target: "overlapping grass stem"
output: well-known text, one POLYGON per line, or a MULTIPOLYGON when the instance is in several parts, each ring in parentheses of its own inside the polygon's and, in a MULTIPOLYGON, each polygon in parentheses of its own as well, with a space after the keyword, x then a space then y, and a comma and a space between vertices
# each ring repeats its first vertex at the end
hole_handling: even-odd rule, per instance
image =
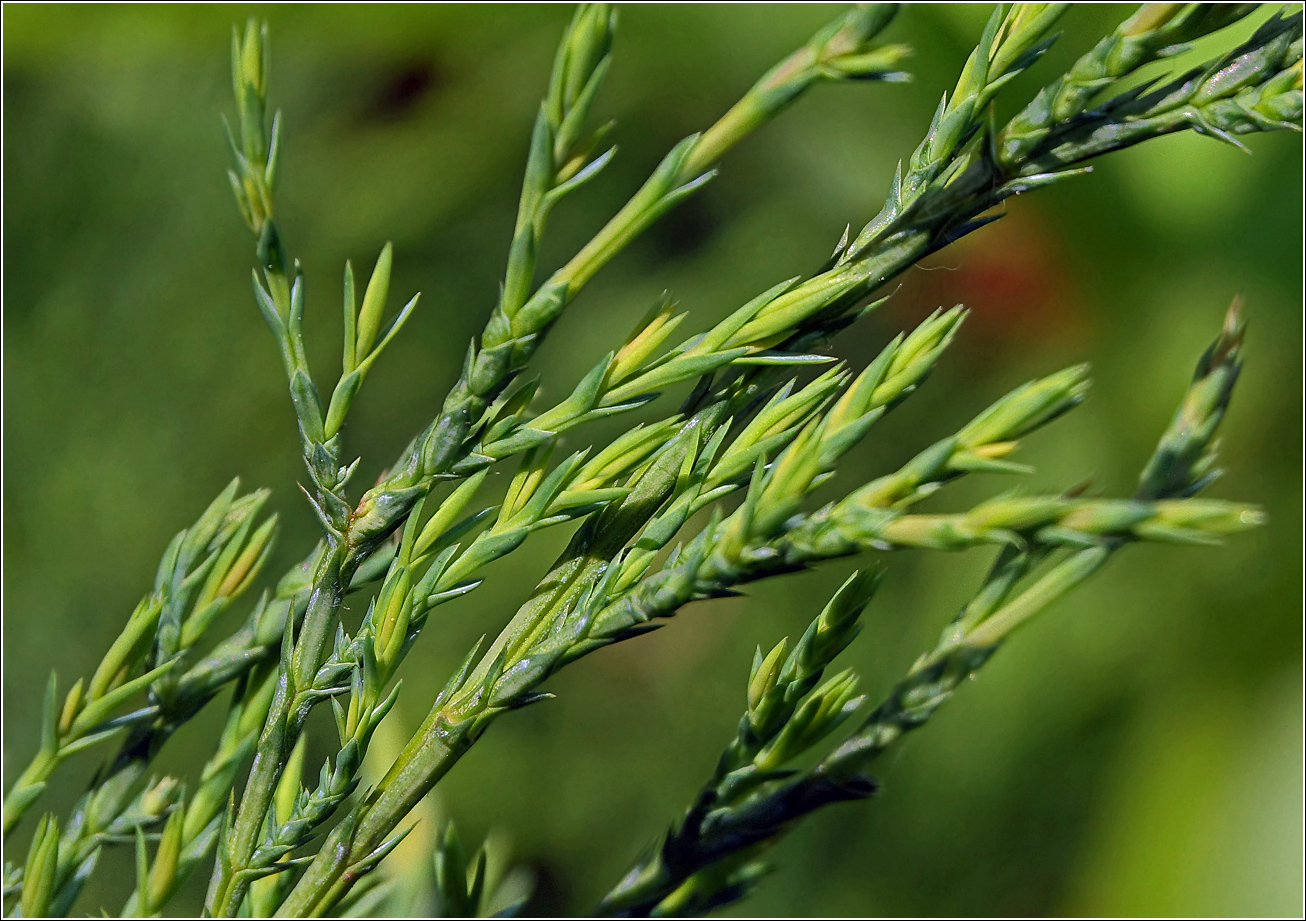
MULTIPOLYGON (((407 816, 502 713, 548 699, 540 685, 575 659, 661 626, 685 605, 841 556, 994 546, 997 560, 974 596, 881 704, 869 709, 850 670, 827 676, 887 569, 879 562, 848 581, 795 643, 757 651, 746 686, 746 710, 716 769, 685 814, 595 909, 613 916, 697 914, 742 898, 766 871, 766 853, 794 823, 827 804, 867 797, 878 785, 868 772, 877 756, 929 716, 1022 625, 1134 542, 1211 543, 1260 523, 1255 507, 1195 496, 1217 477, 1214 437, 1238 375, 1243 328, 1235 305, 1129 499, 1005 493, 956 514, 919 514, 912 506, 963 475, 1026 473, 1011 457, 1020 440, 1077 406, 1088 392, 1087 367, 1069 367, 1018 388, 904 465, 813 509, 811 495, 838 474, 841 458, 923 383, 964 324, 965 309, 939 310, 855 371, 822 353, 829 340, 877 306, 884 284, 928 254, 989 223, 1004 199, 1084 172, 1089 159, 1182 129, 1242 146, 1241 135, 1301 126, 1302 14, 1276 11, 1244 43, 1198 67, 1137 84, 1137 72, 1252 14, 1256 4, 1146 4, 1040 91, 1006 125, 993 122, 990 103, 1049 49, 1067 4, 1020 4, 996 9, 921 143, 897 172, 881 209, 812 276, 779 282, 710 328, 667 347, 685 317, 665 298, 556 405, 536 407, 537 380, 524 378, 536 348, 590 280, 646 228, 712 180, 723 156, 820 82, 901 80, 905 46, 878 42, 898 11, 894 4, 855 6, 766 73, 715 124, 677 144, 594 238, 541 281, 537 256, 552 210, 612 161, 611 125, 591 126, 591 111, 612 62, 617 15, 607 4, 584 4, 566 27, 533 129, 501 293, 445 401, 377 483, 353 499, 344 436, 351 407, 371 368, 415 312, 416 294, 390 316, 393 248, 385 243, 363 288, 345 264, 341 372, 328 389, 308 364, 305 280, 277 220, 281 122, 269 109, 267 27, 253 22, 231 42, 236 125, 228 128, 233 194, 255 242, 254 298, 274 336, 298 424, 308 499, 323 528, 320 542, 259 597, 238 629, 214 641, 215 619, 260 580, 277 530, 263 490, 242 496, 235 481, 165 550, 155 582, 93 674, 60 693, 51 675, 38 751, 4 798, 6 837, 39 801, 62 761, 113 737, 122 743, 68 816, 41 815, 24 861, 5 866, 5 907, 14 917, 69 914, 106 845, 134 847, 138 875, 123 914, 163 915, 184 881, 213 860, 205 910, 215 916, 365 913, 386 903, 384 860, 404 835, 407 816), (493 641, 473 647, 380 782, 359 792, 360 769, 374 733, 401 692, 402 665, 440 605, 477 589, 480 571, 547 527, 577 524, 563 554, 493 641), (174 732, 229 687, 229 713, 202 774, 188 781, 147 774, 174 732), (563 432, 651 405, 666 388, 694 382, 680 409, 634 422, 612 442, 554 458, 563 432), (305 762, 307 717, 324 702, 333 711, 339 747, 315 772, 305 762), (516 463, 505 497, 487 506, 479 497, 491 466, 516 463), (348 595, 375 591, 358 629, 349 632, 339 616, 348 595)), ((446 913, 473 915, 506 908, 488 846, 469 858, 450 826, 436 835, 435 897, 446 913)))

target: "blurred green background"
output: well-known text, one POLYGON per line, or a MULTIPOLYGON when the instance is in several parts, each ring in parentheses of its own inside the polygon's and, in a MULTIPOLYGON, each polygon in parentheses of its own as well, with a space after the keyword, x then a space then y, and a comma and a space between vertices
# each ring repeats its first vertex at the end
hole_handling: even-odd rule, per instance
MULTIPOLYGON (((1126 494, 1235 292, 1248 302, 1247 366, 1224 431, 1225 478, 1211 494, 1263 503, 1271 523, 1218 549, 1139 546, 1020 635, 930 725, 879 766, 881 795, 813 817, 774 852, 778 870, 739 912, 771 915, 1292 914, 1302 912, 1301 553, 1301 138, 1252 136, 1253 157, 1200 137, 1170 137, 1108 158, 1089 175, 1010 203, 1008 217, 908 273, 890 302, 837 345, 857 368, 890 336, 934 307, 965 300, 974 313, 934 378, 884 424, 838 479, 845 490, 902 461, 1026 378, 1086 359, 1095 365, 1095 398, 1030 441, 1023 458, 1039 466, 1029 488, 1057 489, 1087 480, 1109 494, 1126 494)), ((248 286, 253 247, 231 201, 218 113, 229 110, 228 27, 254 13, 271 19, 273 103, 286 111, 280 224, 304 266, 319 370, 337 355, 340 270, 346 257, 368 267, 385 239, 396 244, 395 294, 423 290, 420 311, 368 380, 347 435, 368 483, 433 413, 496 294, 532 118, 568 8, 560 6, 4 6, 4 777, 7 786, 35 749, 40 694, 51 665, 66 684, 90 671, 152 578, 160 550, 233 475, 273 489, 284 524, 277 564, 297 560, 314 538, 280 367, 248 286)), ((753 648, 801 630, 853 563, 759 585, 755 597, 693 606, 666 630, 588 658, 551 682, 559 700, 503 718, 439 789, 439 807, 471 838, 501 828, 538 880, 533 912, 584 913, 688 802, 735 729, 753 648)), ((985 7, 928 5, 905 10, 888 36, 914 45, 913 84, 823 86, 728 158, 719 178, 606 269, 558 326, 537 360, 549 395, 559 396, 669 288, 701 327, 775 281, 816 268, 848 222, 859 227, 877 210, 897 159, 910 154, 982 27, 985 7)), ((618 118, 619 155, 604 177, 558 210, 541 263, 558 265, 621 203, 673 141, 712 122, 763 70, 839 11, 830 5, 666 5, 623 8, 615 63, 599 114, 618 118)), ((896 556, 860 639, 846 655, 874 696, 888 689, 968 595, 989 554, 896 556)), ((441 610, 410 659, 395 723, 413 726, 471 639, 504 623, 567 537, 551 532, 526 545, 477 592, 441 610)), ((1066 15, 1062 42, 998 104, 1008 111, 1124 15, 1119 7, 1079 6, 1066 15)), ((199 765, 217 708, 178 736, 159 767, 181 772, 199 765)), ((128 854, 108 855, 81 908, 120 907, 128 854)), ((50 803, 66 809, 92 775, 94 755, 62 767, 50 803)), ((978 477, 944 492, 930 507, 955 510, 1011 484, 978 477)), ((199 906, 200 880, 177 909, 199 906)), ((25 849, 31 818, 11 841, 25 849)))

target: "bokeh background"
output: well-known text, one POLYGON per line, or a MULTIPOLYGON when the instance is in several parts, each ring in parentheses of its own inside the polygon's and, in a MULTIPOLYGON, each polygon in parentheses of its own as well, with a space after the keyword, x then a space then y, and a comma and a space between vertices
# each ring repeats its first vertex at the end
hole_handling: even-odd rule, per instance
MULTIPOLYGON (((922 391, 887 420, 839 478, 847 488, 897 464, 1024 379, 1085 359, 1095 364, 1095 398, 1029 442, 1030 488, 1059 489, 1090 479, 1098 490, 1126 494, 1233 295, 1243 293, 1250 321, 1246 370, 1225 429, 1226 476, 1212 494, 1264 504, 1270 524, 1219 549, 1138 546, 1020 635, 926 728, 880 765, 881 796, 814 816, 773 852, 778 868, 741 912, 775 915, 1299 914, 1302 908, 1301 335, 1301 138, 1287 134, 1249 138, 1253 157, 1203 138, 1174 136, 1108 158, 1092 174, 1010 203, 1007 217, 907 274, 890 302, 836 347, 858 368, 893 333, 934 307, 965 301, 974 312, 949 355, 922 391)), ((568 8, 557 6, 4 6, 4 777, 7 786, 35 749, 40 693, 52 665, 64 684, 90 671, 150 581, 161 549, 233 475, 273 489, 284 524, 277 564, 290 564, 314 539, 280 367, 248 287, 252 245, 230 199, 218 113, 229 110, 228 27, 254 13, 272 21, 274 103, 286 111, 281 227, 307 272, 311 334, 323 370, 336 356, 341 264, 370 265, 384 240, 395 241, 395 293, 424 291, 420 311, 368 381, 347 434, 368 482, 432 414, 494 298, 511 227, 530 124, 568 8)), ((697 605, 660 633, 590 657, 552 682, 558 700, 502 719, 441 787, 433 805, 474 839, 498 829, 537 880, 532 912, 583 914, 687 803, 734 731, 753 648, 800 630, 853 563, 759 585, 756 597, 697 605)), ((888 35, 914 45, 913 84, 823 86, 729 157, 719 178, 605 269, 557 328, 537 360, 550 395, 563 393, 668 288, 703 326, 761 289, 820 264, 847 222, 859 227, 877 210, 897 159, 910 154, 983 25, 984 7, 926 5, 905 10, 888 35)), ((617 118, 620 154, 605 176, 558 210, 542 264, 557 265, 597 228, 675 140, 710 123, 758 74, 839 11, 827 5, 626 7, 600 114, 617 118)), ((899 554, 848 658, 873 696, 887 690, 965 599, 989 556, 899 554)), ((470 640, 506 620, 566 538, 552 532, 525 546, 477 592, 441 610, 412 656, 390 736, 415 723, 470 640)), ((1004 94, 999 113, 1014 108, 1125 13, 1118 7, 1077 6, 1048 59, 1004 94)), ((120 906, 130 855, 110 853, 80 909, 120 906)), ((216 711, 179 735, 159 767, 183 773, 199 764, 216 711)), ((91 776, 95 755, 64 766, 49 802, 66 809, 91 776)), ((945 492, 930 507, 957 510, 1010 484, 980 477, 945 492)), ((400 865, 421 875, 420 830, 400 865)), ((199 906, 199 880, 177 909, 199 906)), ((1209 44, 1229 47, 1249 26, 1209 44)), ((25 850, 31 820, 11 840, 25 850)))

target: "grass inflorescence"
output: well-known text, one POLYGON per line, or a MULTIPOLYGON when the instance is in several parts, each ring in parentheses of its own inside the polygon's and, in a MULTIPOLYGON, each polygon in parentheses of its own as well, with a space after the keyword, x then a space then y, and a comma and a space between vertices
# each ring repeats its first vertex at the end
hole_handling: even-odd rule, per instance
MULTIPOLYGON (((1179 130, 1239 145, 1251 133, 1299 127, 1302 105, 1302 16, 1278 11, 1242 44, 1188 71, 1163 73, 1140 85, 1134 75, 1253 13, 1254 5, 1150 4, 1139 9, 999 125, 992 103, 1019 74, 1038 71, 1066 4, 1022 4, 996 9, 920 144, 899 167, 880 210, 856 233, 846 231, 825 266, 761 292, 713 326, 677 340, 687 317, 666 297, 560 401, 540 407, 529 363, 555 323, 593 276, 653 223, 710 182, 726 153, 821 82, 903 80, 907 48, 879 40, 898 11, 892 3, 854 7, 762 76, 717 122, 677 143, 599 233, 548 275, 536 264, 551 212, 612 162, 611 124, 594 125, 591 112, 612 62, 617 13, 604 3, 579 7, 563 37, 534 123, 501 292, 442 405, 371 488, 350 492, 356 465, 344 443, 350 412, 369 372, 417 311, 420 297, 391 298, 393 249, 385 243, 365 281, 345 264, 340 372, 332 382, 309 367, 304 276, 277 216, 283 126, 268 104, 268 28, 254 21, 232 41, 236 119, 228 127, 232 191, 255 242, 254 295, 280 354, 321 539, 296 565, 261 589, 237 630, 214 638, 216 618, 258 584, 277 531, 264 490, 242 495, 235 481, 164 552, 155 581, 93 674, 63 691, 51 676, 38 751, 4 798, 5 835, 35 810, 63 761, 112 739, 120 744, 69 815, 41 814, 25 858, 5 867, 6 907, 22 917, 71 913, 105 846, 132 847, 138 871, 122 912, 158 915, 193 873, 209 873, 206 911, 216 916, 363 914, 387 907, 386 858, 408 831, 408 815, 503 713, 548 700, 547 679, 581 657, 663 626, 690 602, 737 593, 744 585, 850 555, 993 546, 997 558, 975 594, 882 702, 867 701, 852 670, 834 671, 888 567, 880 561, 849 579, 795 642, 758 650, 745 683, 746 709, 713 774, 661 842, 609 891, 595 912, 620 916, 700 913, 742 898, 767 870, 768 851, 794 824, 823 806, 872 794, 874 760, 929 716, 1022 625, 1137 541, 1210 544, 1260 523, 1251 505, 1196 496, 1217 477, 1215 436, 1241 365, 1242 323, 1235 305, 1129 498, 1005 492, 958 512, 922 513, 914 506, 962 476, 1029 472, 1011 458, 1021 442, 1086 398, 1088 368, 1070 367, 1022 385, 904 464, 815 507, 812 495, 834 479, 846 454, 923 383, 964 328, 964 308, 941 309, 895 338, 863 368, 849 368, 825 354, 829 341, 882 303, 887 283, 923 258, 994 220, 1004 200, 1084 173, 1093 158, 1179 130), (565 550, 500 633, 468 650, 418 729, 373 786, 359 786, 372 737, 402 691, 403 665, 443 604, 476 591, 485 569, 546 528, 574 526, 565 550), (199 777, 150 778, 151 763, 178 729, 229 688, 228 716, 199 777), (610 442, 560 455, 560 436, 597 420, 632 414, 680 383, 693 388, 680 406, 628 427, 610 442), (335 754, 322 765, 305 764, 309 715, 322 706, 334 716, 335 754), (356 630, 340 618, 347 597, 366 590, 372 597, 356 630), (500 502, 481 498, 489 470, 514 470, 500 502)), ((475 915, 522 905, 491 845, 469 855, 450 825, 436 833, 433 899, 447 915, 475 915)))

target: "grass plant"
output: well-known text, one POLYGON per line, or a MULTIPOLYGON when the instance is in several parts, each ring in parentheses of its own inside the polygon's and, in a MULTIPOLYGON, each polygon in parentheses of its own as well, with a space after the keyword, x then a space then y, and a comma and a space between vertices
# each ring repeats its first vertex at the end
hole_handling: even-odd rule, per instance
MULTIPOLYGON (((1145 4, 1058 76, 1040 67, 1067 4, 1021 4, 995 9, 920 144, 899 167, 878 214, 839 239, 826 265, 763 291, 716 324, 676 339, 687 318, 667 296, 558 403, 540 401, 531 356, 593 277, 654 222, 705 187, 729 151, 821 83, 906 80, 907 47, 880 40, 898 8, 878 3, 847 10, 765 74, 715 123, 677 143, 600 231, 556 269, 536 264, 551 212, 613 161, 612 124, 593 125, 592 111, 612 62, 617 13, 604 3, 578 8, 561 41, 533 128, 500 294, 445 400, 373 486, 350 489, 358 461, 346 442, 351 408, 375 363, 421 308, 418 295, 391 296, 393 249, 385 243, 367 277, 344 265, 340 373, 309 367, 306 281, 278 212, 283 123, 270 107, 268 28, 254 21, 232 38, 231 190, 254 241, 253 299, 272 332, 297 422, 306 480, 301 488, 321 524, 321 539, 282 575, 264 571, 278 529, 267 492, 231 485, 166 548, 150 588, 93 674, 64 689, 50 676, 38 751, 4 797, 4 835, 40 814, 28 849, 5 866, 5 907, 12 916, 68 915, 106 846, 134 848, 138 876, 120 908, 125 915, 162 915, 187 878, 208 873, 206 911, 215 916, 307 916, 404 910, 387 884, 386 858, 410 829, 410 814, 502 714, 549 700, 548 679, 575 660, 665 625, 692 602, 739 593, 747 584, 855 554, 868 558, 798 638, 757 653, 745 684, 746 709, 713 774, 660 842, 595 907, 597 915, 695 915, 742 899, 767 871, 776 841, 813 811, 875 792, 875 759, 920 725, 1021 626, 1137 541, 1211 545, 1261 522, 1255 506, 1199 496, 1218 476, 1215 435, 1240 370, 1243 325, 1235 304, 1129 497, 1006 491, 956 513, 921 512, 916 505, 962 476, 1029 472, 1011 458, 1021 441, 1084 401, 1090 381, 1085 365, 1057 371, 1017 388, 905 464, 865 483, 835 483, 843 457, 922 384, 964 326, 965 308, 940 309, 856 369, 827 356, 830 340, 883 303, 891 281, 922 259, 999 218, 1006 199, 1085 174, 1094 158, 1173 132, 1191 131, 1241 147, 1250 134, 1301 127, 1301 13, 1276 11, 1246 40, 1190 70, 1172 70, 1169 59, 1257 11, 1252 4, 1145 4), (897 550, 957 551, 990 546, 997 557, 973 596, 882 702, 870 704, 851 669, 832 673, 897 550), (362 760, 400 693, 405 662, 439 639, 439 607, 477 590, 484 570, 544 529, 571 528, 567 547, 506 624, 492 620, 379 781, 362 787, 362 760), (152 778, 151 764, 178 729, 227 692, 227 718, 200 775, 152 778), (88 751, 110 754, 70 814, 41 813, 42 797, 65 760, 88 751), (335 717, 335 755, 320 765, 305 763, 311 714, 321 706, 335 717), (629 423, 611 442, 583 447, 586 424, 619 416, 629 423), (248 612, 229 635, 215 635, 219 614, 242 603, 248 612), (1029 71, 1045 86, 1013 101, 1009 84, 1029 71), (487 500, 489 471, 512 469, 503 498, 487 500), (367 600, 356 629, 342 615, 348 598, 367 600), (1004 123, 995 118, 997 97, 1024 107, 1004 123), (678 407, 658 397, 687 390, 678 407)), ((470 855, 450 826, 436 834, 434 899, 447 915, 521 910, 522 899, 498 885, 503 858, 488 846, 470 855)))

